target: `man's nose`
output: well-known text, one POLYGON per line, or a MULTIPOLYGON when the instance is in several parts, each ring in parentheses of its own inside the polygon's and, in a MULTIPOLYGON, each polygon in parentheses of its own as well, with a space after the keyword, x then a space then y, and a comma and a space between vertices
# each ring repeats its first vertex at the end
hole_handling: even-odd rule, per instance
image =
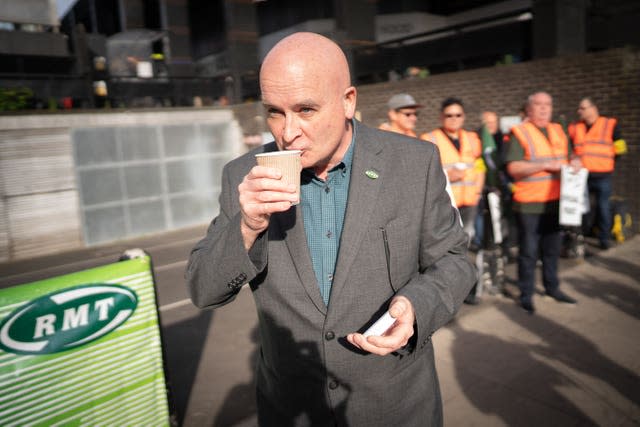
POLYGON ((286 144, 291 142, 300 135, 300 127, 298 121, 294 115, 286 115, 285 117, 283 133, 283 140, 286 144))

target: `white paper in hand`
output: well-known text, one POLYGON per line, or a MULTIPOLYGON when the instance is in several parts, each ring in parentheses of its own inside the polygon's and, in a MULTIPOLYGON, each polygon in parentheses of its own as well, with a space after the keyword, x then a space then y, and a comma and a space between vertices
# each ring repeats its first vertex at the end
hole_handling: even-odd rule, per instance
POLYGON ((396 319, 392 317, 387 310, 384 315, 379 318, 376 322, 363 333, 364 337, 373 336, 380 336, 384 334, 394 323, 396 319))
POLYGON ((585 187, 587 187, 588 170, 582 167, 577 173, 568 165, 563 165, 561 172, 561 184, 559 208, 559 221, 560 225, 571 226, 580 226, 582 222, 582 216, 584 212, 584 205, 585 187))

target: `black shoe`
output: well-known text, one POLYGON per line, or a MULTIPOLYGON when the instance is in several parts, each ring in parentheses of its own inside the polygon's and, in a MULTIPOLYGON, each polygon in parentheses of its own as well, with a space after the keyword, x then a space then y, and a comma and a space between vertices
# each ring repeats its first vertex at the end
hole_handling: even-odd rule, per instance
POLYGON ((565 294, 561 291, 560 290, 556 290, 556 291, 552 293, 548 293, 546 294, 559 302, 570 304, 576 304, 577 300, 565 294))
POLYGON ((610 248, 611 246, 610 242, 608 241, 601 241, 599 245, 601 249, 606 250, 610 248))
POLYGON ((535 308, 532 301, 526 300, 521 300, 520 302, 520 306, 526 311, 530 314, 534 314, 535 312, 535 308))

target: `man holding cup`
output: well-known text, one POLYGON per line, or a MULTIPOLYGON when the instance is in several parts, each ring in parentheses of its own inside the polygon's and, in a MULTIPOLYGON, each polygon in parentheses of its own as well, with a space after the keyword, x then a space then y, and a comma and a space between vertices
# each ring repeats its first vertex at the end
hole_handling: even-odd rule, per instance
POLYGON ((261 352, 257 365, 257 396, 259 424, 264 426, 301 425, 390 425, 403 426, 442 425, 442 410, 430 336, 453 317, 475 279, 475 271, 466 256, 466 238, 445 189, 445 180, 436 148, 405 136, 368 128, 355 120, 356 90, 351 84, 347 60, 339 46, 325 37, 311 33, 296 33, 280 41, 266 56, 260 71, 261 97, 267 113, 267 122, 275 141, 229 163, 224 169, 219 215, 212 223, 205 238, 193 249, 187 270, 188 285, 194 304, 201 308, 221 306, 233 300, 243 284, 249 282, 258 310, 261 352), (299 199, 296 184, 284 181, 282 169, 257 165, 254 155, 265 152, 283 152, 299 149, 302 172, 299 199), (381 335, 365 336, 364 332, 387 311, 394 323, 381 335))

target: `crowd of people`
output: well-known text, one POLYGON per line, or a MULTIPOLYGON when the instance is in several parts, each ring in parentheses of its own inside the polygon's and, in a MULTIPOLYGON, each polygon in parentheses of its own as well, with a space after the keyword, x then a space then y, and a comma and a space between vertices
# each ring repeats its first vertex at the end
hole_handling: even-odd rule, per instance
MULTIPOLYGON (((260 70, 260 85, 268 128, 275 139, 228 163, 223 170, 219 213, 190 254, 186 275, 191 300, 199 308, 216 308, 234 301, 244 284, 249 284, 257 309, 260 348, 256 369, 256 391, 259 426, 439 426, 443 425, 441 397, 431 336, 453 318, 479 280, 467 250, 476 232, 477 210, 485 188, 502 187, 506 178, 518 221, 520 305, 533 314, 533 273, 541 249, 546 293, 565 304, 576 302, 559 290, 556 270, 560 242, 557 208, 560 184, 557 172, 563 164, 589 165, 588 157, 600 158, 603 153, 590 145, 609 144, 614 136, 599 130, 615 130, 610 121, 574 127, 575 151, 561 126, 551 122, 552 97, 541 91, 528 97, 526 121, 512 129, 504 146, 498 135, 496 114, 486 113, 481 133, 464 130, 465 111, 462 99, 450 98, 441 103, 441 127, 418 137, 414 129, 421 106, 410 94, 397 94, 389 100, 389 120, 380 131, 356 120, 357 89, 352 85, 347 57, 336 43, 318 34, 303 32, 286 36, 266 54, 260 70), (289 149, 300 155, 300 185, 286 181, 282 169, 256 165, 256 154, 280 156, 289 149)), ((481 231, 484 242, 492 230, 486 223, 481 231)))
MULTIPOLYGON (((584 167, 588 170, 587 197, 591 205, 582 218, 582 225, 576 233, 580 236, 595 234, 602 249, 610 248, 612 178, 616 157, 626 153, 626 144, 621 135, 615 118, 601 116, 592 98, 582 98, 577 109, 579 120, 567 126, 552 122, 553 102, 550 94, 540 91, 532 94, 527 98, 520 123, 503 135, 497 113, 485 110, 481 116, 482 126, 476 131, 464 130, 465 114, 463 101, 458 98, 448 98, 441 102, 440 127, 420 135, 420 139, 431 142, 439 148, 443 168, 451 185, 453 199, 458 210, 473 253, 500 247, 499 255, 509 260, 517 251, 519 302, 528 313, 536 312, 533 301, 536 266, 541 260, 543 282, 546 294, 562 303, 575 304, 576 300, 559 289, 557 266, 561 251, 564 227, 559 223, 560 172, 563 165, 570 165, 574 172, 584 167), (489 206, 490 193, 500 195, 499 230, 494 229, 489 206)), ((388 120, 378 128, 415 137, 417 110, 422 107, 410 94, 402 93, 392 96, 388 103, 388 120)), ((477 283, 464 301, 470 304, 477 304, 477 283)), ((575 244, 575 239, 565 244, 575 244)))

